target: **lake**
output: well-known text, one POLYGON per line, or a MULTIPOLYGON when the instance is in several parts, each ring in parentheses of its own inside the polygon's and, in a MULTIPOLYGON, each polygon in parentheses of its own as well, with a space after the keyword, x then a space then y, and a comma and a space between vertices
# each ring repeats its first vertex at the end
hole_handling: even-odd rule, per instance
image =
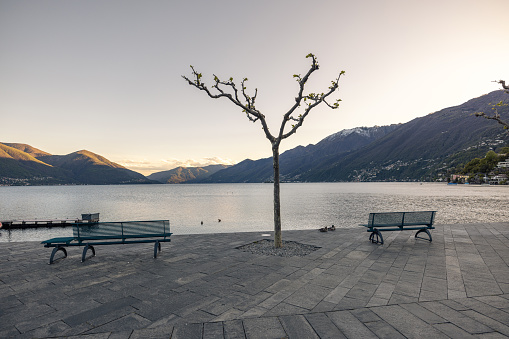
MULTIPOLYGON (((59 186, 48 186, 0 187, 0 220, 25 219, 53 219, 78 218, 83 213, 100 213, 100 221, 124 221, 169 219, 173 234, 185 234, 260 231, 271 231, 273 227, 273 184, 222 184, 162 185, 59 186)), ((314 229, 332 225, 341 228, 358 227, 358 223, 366 223, 369 212, 437 210, 436 224, 489 222, 509 221, 509 186, 450 185, 438 183, 289 183, 281 185, 282 221, 283 230, 314 229)), ((14 230, 0 230, 0 242, 15 241, 40 241, 52 237, 72 235, 72 228, 45 228, 38 229, 14 230)))

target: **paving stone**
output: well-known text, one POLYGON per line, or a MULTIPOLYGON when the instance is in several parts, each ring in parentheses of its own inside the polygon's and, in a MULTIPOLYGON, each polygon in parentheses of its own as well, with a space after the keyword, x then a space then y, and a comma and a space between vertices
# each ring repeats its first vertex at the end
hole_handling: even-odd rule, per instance
POLYGON ((113 313, 118 312, 118 309, 129 306, 139 304, 140 300, 130 297, 119 299, 101 305, 95 308, 74 315, 63 319, 65 323, 72 327, 80 324, 86 322, 90 321, 97 318, 102 317, 109 313, 113 313))
POLYGON ((396 284, 393 293, 418 298, 421 292, 421 289, 420 282, 412 282, 401 280, 396 284))
POLYGON ((217 317, 212 319, 212 321, 217 322, 221 321, 225 321, 237 319, 241 318, 245 311, 234 308, 232 308, 221 314, 217 317))
POLYGON ((133 313, 117 319, 113 321, 106 323, 105 324, 94 328, 84 333, 87 334, 92 333, 109 332, 114 331, 118 329, 127 330, 132 330, 144 328, 150 325, 152 323, 148 320, 138 315, 133 313))
POLYGON ((176 326, 175 327, 171 337, 173 339, 183 339, 198 338, 202 338, 203 334, 203 324, 188 323, 184 323, 176 326))
POLYGON ((65 338, 70 339, 78 339, 76 338, 83 339, 130 339, 131 333, 131 331, 125 331, 127 332, 102 333, 74 336, 68 336, 65 338))
POLYGON ((260 317, 269 311, 269 310, 261 306, 256 306, 245 312, 241 315, 241 318, 249 318, 260 317))
POLYGON ((447 280, 445 279, 441 279, 433 277, 425 276, 424 275, 422 282, 421 288, 422 290, 438 292, 443 292, 446 296, 447 290, 447 280))
POLYGON ((309 310, 304 308, 289 304, 285 302, 281 302, 273 308, 264 314, 264 316, 278 316, 287 315, 304 314, 309 312, 309 310))
POLYGON ((346 338, 345 336, 326 314, 322 313, 312 313, 304 315, 305 317, 314 330, 320 338, 334 338, 341 339, 346 338))
POLYGON ((450 338, 457 339, 474 339, 475 337, 469 333, 451 323, 443 323, 439 324, 436 324, 433 326, 445 334, 450 338))
POLYGON ((491 306, 499 308, 505 308, 509 307, 509 300, 506 299, 499 296, 483 296, 482 297, 478 297, 474 298, 476 299, 491 306))
POLYGON ((328 312, 334 310, 336 304, 325 301, 321 301, 316 307, 311 310, 312 313, 323 312, 328 312))
POLYGON ((243 321, 245 333, 247 339, 255 338, 260 339, 282 338, 286 337, 286 333, 278 318, 272 317, 265 317, 263 318, 254 318, 246 319, 243 321))
POLYGON ((279 317, 279 319, 288 337, 288 338, 303 339, 319 338, 318 336, 304 316, 300 315, 289 315, 287 316, 283 316, 279 317))
POLYGON ((409 304, 401 304, 400 306, 406 310, 419 318, 427 323, 432 324, 443 323, 447 322, 446 320, 425 308, 420 305, 419 303, 411 303, 409 304))
POLYGON ((447 290, 443 291, 439 290, 433 291, 425 290, 421 290, 421 292, 419 296, 419 301, 423 302, 424 301, 434 301, 447 299, 448 295, 447 290))
POLYGON ((504 335, 497 332, 491 332, 489 333, 485 333, 476 335, 477 338, 482 339, 505 339, 508 337, 504 335))
POLYGON ((387 323, 384 321, 373 321, 375 322, 371 322, 365 323, 365 326, 369 328, 378 338, 385 339, 401 339, 405 338, 404 336, 391 326, 387 323))
POLYGON ((172 332, 175 324, 181 322, 181 318, 174 314, 169 314, 171 315, 166 315, 161 318, 158 320, 153 322, 146 328, 151 329, 156 329, 160 328, 164 331, 168 332, 172 332))
POLYGON ((210 323, 205 323, 203 329, 203 339, 222 339, 224 338, 223 329, 223 323, 221 322, 208 322, 210 323))
POLYGON ((389 298, 389 304, 400 304, 417 302, 418 301, 418 297, 409 296, 396 293, 393 293, 391 296, 390 300, 389 298))
POLYGON ((285 302, 290 304, 310 310, 317 306, 330 292, 331 290, 327 288, 310 284, 305 285, 290 296, 284 300, 285 302))
POLYGON ((12 338, 20 336, 22 334, 13 326, 8 326, 1 329, 0 330, 0 338, 12 338))
POLYGON ((346 295, 346 297, 356 299, 369 300, 373 295, 377 289, 378 285, 368 283, 364 283, 359 281, 354 287, 350 289, 346 295))
POLYGON ((338 286, 340 282, 338 280, 336 276, 331 274, 328 274, 324 272, 316 277, 311 281, 312 284, 332 289, 338 286))
POLYGON ((50 314, 55 312, 55 310, 49 306, 45 304, 40 304, 36 302, 32 302, 24 305, 14 307, 10 309, 7 313, 2 315, 0 326, 1 329, 20 323, 24 321, 29 321, 45 315, 50 314))
POLYGON ((474 298, 466 298, 462 299, 455 300, 462 304, 468 309, 470 309, 487 316, 493 319, 505 324, 509 324, 509 313, 503 309, 499 309, 492 306, 484 303, 474 298))
POLYGON ((183 322, 195 323, 199 323, 212 322, 216 317, 213 315, 204 311, 200 310, 193 312, 188 315, 184 318, 182 318, 175 324, 179 324, 183 322))
POLYGON ((466 306, 454 300, 442 300, 439 302, 457 311, 462 311, 470 309, 466 306))
POLYGON ((462 314, 483 324, 494 330, 503 334, 509 337, 509 328, 508 323, 502 323, 487 316, 472 310, 461 311, 462 314))
POLYGON ((448 289, 447 296, 449 299, 453 299, 466 298, 467 296, 466 291, 462 290, 463 291, 459 291, 448 289))
POLYGON ((397 305, 392 305, 390 306, 374 307, 370 309, 400 333, 409 338, 447 338, 447 336, 443 334, 432 326, 401 307, 397 305))
POLYGON ((382 299, 390 299, 394 290, 396 286, 397 285, 392 283, 386 282, 381 282, 377 287, 373 296, 374 297, 382 299))
POLYGON ((25 333, 20 337, 33 338, 39 338, 52 337, 58 334, 66 331, 70 328, 67 324, 62 321, 58 321, 53 323, 45 325, 25 333))
POLYGON ((72 327, 77 329, 81 328, 92 327, 92 328, 101 326, 105 324, 122 318, 123 317, 136 313, 136 309, 131 306, 126 306, 119 308, 113 312, 106 313, 98 317, 93 318, 72 327))
POLYGON ((223 323, 224 337, 226 339, 240 339, 245 338, 245 335, 243 323, 241 320, 234 320, 230 321, 226 321, 223 323))
POLYGON ((372 338, 374 339, 378 337, 367 327, 352 314, 347 311, 338 311, 326 313, 331 320, 347 338, 372 338))
POLYGON ((354 316, 362 322, 364 323, 377 321, 381 320, 379 316, 374 313, 374 312, 367 308, 360 308, 362 309, 357 309, 349 311, 354 315, 354 316))
POLYGON ((366 305, 366 307, 380 306, 384 306, 389 304, 389 299, 386 299, 378 298, 374 296, 375 297, 372 297, 366 305))
POLYGON ((323 300, 327 302, 329 302, 335 304, 339 303, 344 296, 350 291, 350 288, 348 288, 339 286, 337 287, 331 291, 329 293, 323 300))
POLYGON ((347 310, 359 308, 364 307, 366 307, 368 300, 364 299, 358 299, 346 297, 344 297, 336 306, 333 310, 347 310))
MULTIPOLYGON (((165 339, 170 338, 173 332, 173 327, 169 328, 171 329, 164 329, 166 330, 160 329, 146 328, 137 330, 133 330, 132 333, 128 332, 125 334, 128 334, 126 338, 131 339, 143 339, 147 338, 156 339, 165 339)), ((111 339, 112 339, 112 336, 106 338, 111 339)))
POLYGON ((465 316, 461 313, 449 307, 438 302, 425 302, 421 304, 421 305, 432 312, 454 324, 455 325, 472 334, 481 333, 492 332, 492 329, 472 319, 465 316))

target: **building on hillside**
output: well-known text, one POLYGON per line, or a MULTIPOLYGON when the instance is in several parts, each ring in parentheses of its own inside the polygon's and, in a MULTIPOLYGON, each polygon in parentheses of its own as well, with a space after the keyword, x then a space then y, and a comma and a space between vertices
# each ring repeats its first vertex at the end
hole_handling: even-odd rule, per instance
POLYGON ((503 162, 498 162, 497 167, 500 168, 509 168, 509 161, 501 161, 503 162))
POLYGON ((492 185, 497 185, 502 183, 503 182, 507 182, 508 178, 506 174, 499 174, 494 176, 489 179, 489 184, 492 185))
POLYGON ((451 182, 463 183, 468 182, 469 175, 461 175, 453 174, 451 177, 451 182))

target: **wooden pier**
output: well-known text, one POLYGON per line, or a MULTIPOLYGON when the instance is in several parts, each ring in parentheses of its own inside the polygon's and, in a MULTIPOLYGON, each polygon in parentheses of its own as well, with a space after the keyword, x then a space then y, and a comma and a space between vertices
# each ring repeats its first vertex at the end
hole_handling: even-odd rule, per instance
POLYGON ((94 223, 99 221, 99 213, 92 214, 82 214, 82 218, 66 219, 34 219, 14 220, 0 221, 0 229, 21 229, 26 228, 49 227, 64 227, 71 226, 77 223, 94 223))

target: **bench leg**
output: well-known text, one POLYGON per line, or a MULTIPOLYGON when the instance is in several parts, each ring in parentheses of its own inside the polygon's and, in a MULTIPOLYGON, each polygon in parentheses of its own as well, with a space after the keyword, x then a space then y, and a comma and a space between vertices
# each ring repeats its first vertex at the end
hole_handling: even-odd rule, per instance
POLYGON ((370 234, 369 240, 373 243, 377 244, 379 243, 383 245, 383 238, 381 232, 376 229, 370 234), (375 238, 376 236, 376 240, 375 238))
POLYGON ((95 249, 92 245, 88 244, 86 245, 85 245, 82 255, 81 263, 82 262, 84 262, 86 257, 86 254, 89 248, 92 250, 92 256, 95 256, 95 249))
POLYGON ((427 240, 427 239, 420 237, 418 237, 418 234, 422 232, 428 233, 427 234, 429 238, 429 241, 432 242, 432 239, 431 234, 428 229, 421 229, 415 234, 415 238, 419 238, 422 239, 427 240))
POLYGON ((154 245, 154 258, 157 258, 157 253, 161 251, 161 243, 158 241, 156 241, 154 245))
POLYGON ((50 257, 49 264, 52 264, 54 261, 54 257, 56 253, 56 252, 61 251, 64 253, 64 257, 62 258, 66 258, 67 256, 67 252, 65 248, 61 246, 58 246, 53 249, 53 250, 50 257))

